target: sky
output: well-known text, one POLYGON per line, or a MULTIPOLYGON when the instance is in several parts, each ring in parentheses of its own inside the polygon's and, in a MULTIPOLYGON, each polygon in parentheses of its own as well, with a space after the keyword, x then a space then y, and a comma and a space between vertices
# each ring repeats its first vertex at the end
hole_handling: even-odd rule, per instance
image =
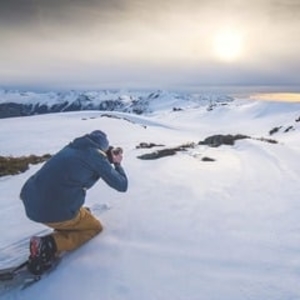
POLYGON ((24 87, 50 89, 145 88, 167 88, 230 85, 300 85, 300 0, 294 0, 154 0, 150 1, 136 0, 18 0, 10 1, 0 0, 0 87, 24 87))

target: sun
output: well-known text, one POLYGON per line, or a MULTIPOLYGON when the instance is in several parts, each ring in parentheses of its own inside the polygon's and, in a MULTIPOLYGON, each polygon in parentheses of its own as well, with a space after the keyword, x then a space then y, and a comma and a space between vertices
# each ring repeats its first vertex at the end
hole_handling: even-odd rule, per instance
POLYGON ((224 29, 219 31, 218 31, 213 38, 213 43, 212 45, 213 49, 213 53, 216 58, 224 62, 232 62, 236 61, 242 56, 243 48, 243 37, 241 33, 235 30, 229 29, 224 29))

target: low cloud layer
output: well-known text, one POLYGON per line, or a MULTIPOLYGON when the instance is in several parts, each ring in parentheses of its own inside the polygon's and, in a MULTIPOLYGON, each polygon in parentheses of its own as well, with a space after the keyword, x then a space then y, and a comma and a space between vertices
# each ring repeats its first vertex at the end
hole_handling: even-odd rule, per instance
POLYGON ((83 1, 75 0, 18 0, 14 1, 1 1, 0 6, 0 31, 2 39, 0 50, 0 85, 33 85, 73 88, 79 87, 84 88, 131 86, 139 87, 171 87, 181 85, 256 84, 299 84, 300 53, 300 2, 295 0, 282 0, 226 1, 190 0, 180 1, 148 2, 136 0, 83 1), (235 50, 222 48, 215 43, 217 36, 228 34, 240 39, 240 54, 226 61, 226 52, 235 50), (219 47, 217 56, 214 48, 219 47))

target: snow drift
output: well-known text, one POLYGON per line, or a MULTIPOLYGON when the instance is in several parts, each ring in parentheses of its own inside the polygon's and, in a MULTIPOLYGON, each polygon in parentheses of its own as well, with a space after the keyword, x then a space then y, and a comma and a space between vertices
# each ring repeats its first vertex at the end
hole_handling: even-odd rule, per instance
MULTIPOLYGON (((95 129, 107 131, 111 144, 122 146, 125 151, 124 166, 130 181, 129 191, 125 194, 119 194, 100 182, 88 192, 86 204, 90 206, 100 204, 110 208, 98 215, 106 227, 104 232, 64 259, 59 268, 45 279, 27 290, 6 295, 2 299, 71 299, 136 300, 145 299, 211 300, 270 299, 274 300, 299 299, 300 294, 298 286, 300 265, 299 188, 300 175, 299 160, 300 104, 236 100, 209 110, 204 106, 184 106, 183 110, 173 111, 173 101, 152 105, 153 113, 147 116, 118 112, 109 112, 114 118, 102 116, 103 112, 95 111, 85 111, 0 119, 1 155, 20 155, 54 153, 75 137, 95 129), (242 134, 253 137, 275 138, 279 143, 272 144, 253 139, 241 139, 230 145, 215 147, 200 145, 161 159, 151 160, 141 160, 136 157, 154 150, 135 147, 142 142, 162 144, 166 147, 174 147, 181 144, 203 140, 212 134, 242 134), (205 155, 215 160, 208 162, 202 160, 205 155), (280 128, 270 136, 270 131, 276 127, 280 128), (292 125, 292 130, 284 130, 292 125)), ((0 178, 0 189, 1 209, 0 214, 1 236, 0 248, 4 249, 18 240, 45 229, 43 225, 33 223, 26 219, 18 194, 24 181, 41 166, 35 165, 22 174, 0 178)), ((0 251, 0 263, 5 264, 5 255, 0 251)))

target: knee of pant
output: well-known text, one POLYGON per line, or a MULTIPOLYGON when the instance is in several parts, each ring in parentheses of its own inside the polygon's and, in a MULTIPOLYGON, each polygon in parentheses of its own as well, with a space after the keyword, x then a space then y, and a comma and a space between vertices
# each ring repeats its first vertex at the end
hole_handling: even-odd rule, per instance
POLYGON ((103 226, 99 220, 97 223, 97 227, 96 225, 95 230, 98 234, 99 233, 103 230, 103 226))

